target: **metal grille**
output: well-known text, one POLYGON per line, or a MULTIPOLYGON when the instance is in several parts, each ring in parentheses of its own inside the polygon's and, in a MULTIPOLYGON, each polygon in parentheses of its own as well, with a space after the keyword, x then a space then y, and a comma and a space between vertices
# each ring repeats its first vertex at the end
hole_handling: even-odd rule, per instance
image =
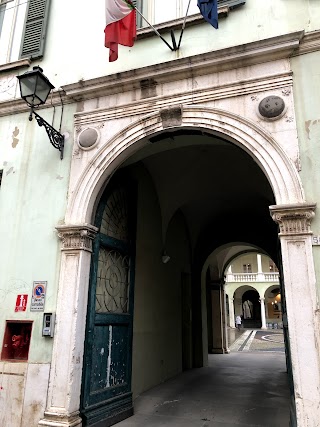
POLYGON ((115 250, 109 250, 104 248, 100 248, 99 252, 97 278, 96 295, 96 313, 128 313, 129 282, 129 255, 124 255, 115 250))
POLYGON ((100 232, 114 238, 124 241, 128 241, 128 208, 126 191, 122 188, 117 188, 119 189, 114 190, 108 199, 103 215, 101 225, 100 232))

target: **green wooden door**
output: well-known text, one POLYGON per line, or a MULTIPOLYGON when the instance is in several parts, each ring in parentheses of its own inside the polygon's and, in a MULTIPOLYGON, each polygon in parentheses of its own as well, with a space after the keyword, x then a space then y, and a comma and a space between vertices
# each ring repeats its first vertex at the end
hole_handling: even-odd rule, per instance
POLYGON ((97 210, 95 225, 100 229, 95 239, 91 267, 85 348, 81 405, 81 412, 85 425, 110 426, 133 414, 131 383, 133 310, 134 278, 134 235, 133 231, 134 217, 132 198, 133 192, 124 182, 119 181, 109 185, 101 200, 97 210))

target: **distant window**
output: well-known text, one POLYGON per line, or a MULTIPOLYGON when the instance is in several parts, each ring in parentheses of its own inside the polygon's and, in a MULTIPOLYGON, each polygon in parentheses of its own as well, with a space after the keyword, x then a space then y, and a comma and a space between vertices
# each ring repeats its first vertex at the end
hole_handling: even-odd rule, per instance
POLYGON ((274 272, 278 272, 278 270, 274 262, 270 261, 269 264, 269 271, 270 273, 274 272))
POLYGON ((252 273, 252 265, 250 264, 243 264, 243 273, 252 273))

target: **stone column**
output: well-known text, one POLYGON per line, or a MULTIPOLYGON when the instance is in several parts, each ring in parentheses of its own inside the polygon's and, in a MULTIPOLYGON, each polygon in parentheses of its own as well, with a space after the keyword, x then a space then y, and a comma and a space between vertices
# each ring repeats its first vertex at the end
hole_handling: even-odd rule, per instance
POLYGON ((233 282, 234 280, 234 276, 232 270, 232 266, 230 265, 227 272, 227 282, 233 282))
POLYGON ((260 298, 261 312, 261 317, 262 325, 261 329, 267 329, 266 321, 265 304, 265 298, 260 298))
POLYGON ((230 351, 228 347, 228 341, 227 324, 227 320, 226 299, 225 286, 224 281, 221 285, 220 292, 221 296, 220 301, 221 299, 221 305, 222 325, 222 344, 223 352, 225 353, 229 353, 230 351))
POLYGON ((229 325, 231 328, 235 328, 235 324, 234 309, 234 299, 229 296, 228 300, 229 308, 229 325))
POLYGON ((56 427, 74 427, 83 425, 79 413, 83 355, 84 349, 85 331, 89 278, 92 246, 92 242, 98 229, 88 224, 81 225, 57 226, 58 235, 62 241, 62 249, 56 317, 56 321, 47 405, 43 420, 39 420, 39 426, 56 427))
POLYGON ((298 204, 296 205, 270 206, 270 210, 273 220, 279 224, 283 270, 283 274, 287 311, 287 317, 294 388, 294 394, 298 427, 315 427, 319 425, 320 415, 320 361, 319 306, 317 298, 315 273, 313 260, 312 241, 312 233, 310 229, 311 220, 314 216, 315 204, 298 204), (303 295, 303 303, 301 303, 301 295, 303 295))
POLYGON ((257 281, 262 282, 260 281, 265 281, 265 277, 262 270, 262 259, 261 254, 257 254, 257 265, 258 269, 257 276, 257 281))

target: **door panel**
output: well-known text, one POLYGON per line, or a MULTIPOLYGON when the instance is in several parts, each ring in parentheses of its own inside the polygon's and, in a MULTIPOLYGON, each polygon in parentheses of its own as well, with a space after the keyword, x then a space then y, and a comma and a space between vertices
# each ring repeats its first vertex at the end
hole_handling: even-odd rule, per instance
POLYGON ((131 415, 133 411, 132 405, 131 382, 132 347, 133 301, 134 269, 134 243, 133 222, 134 215, 130 216, 133 204, 132 197, 134 193, 124 182, 119 180, 112 183, 107 189, 100 202, 97 212, 95 224, 99 228, 99 232, 94 242, 90 279, 83 377, 81 411, 85 426, 90 426, 98 422, 98 426, 110 426, 131 415))

